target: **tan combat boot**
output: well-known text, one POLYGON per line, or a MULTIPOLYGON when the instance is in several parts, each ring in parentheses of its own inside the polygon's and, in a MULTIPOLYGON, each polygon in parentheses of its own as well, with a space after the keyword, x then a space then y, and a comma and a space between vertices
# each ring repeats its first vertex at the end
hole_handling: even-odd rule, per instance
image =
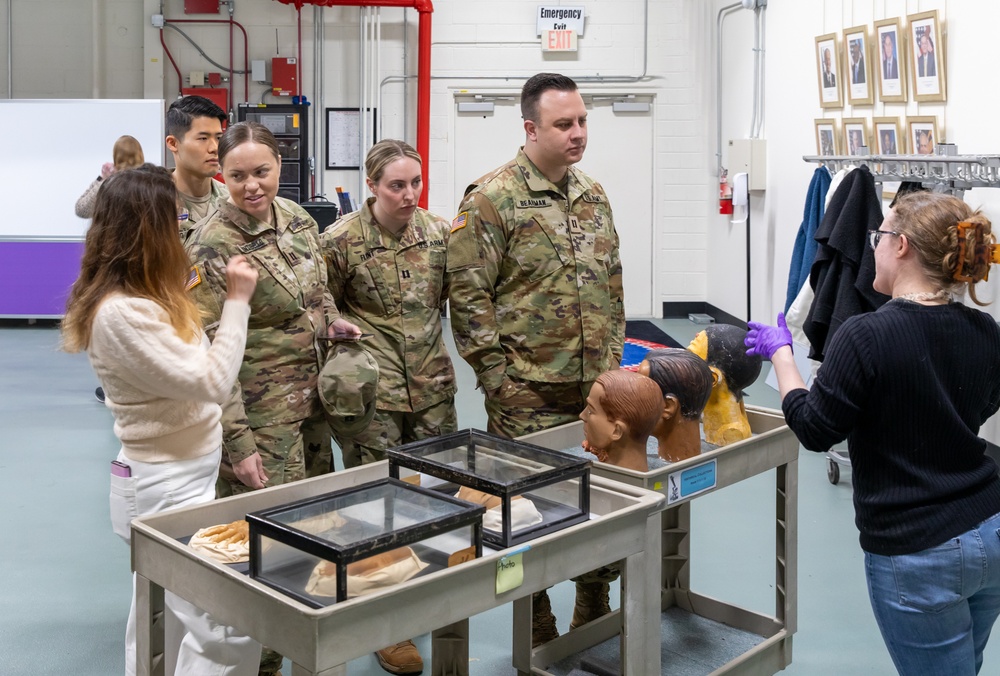
POLYGON ((569 628, 574 629, 611 612, 609 601, 610 584, 603 582, 594 582, 590 583, 576 582, 576 596, 573 616, 569 628))
POLYGON ((553 640, 559 636, 547 591, 543 590, 532 595, 532 649, 553 640))
POLYGON ((421 674, 423 669, 423 661, 418 650, 411 640, 407 640, 374 652, 381 666, 386 671, 393 674, 421 674))

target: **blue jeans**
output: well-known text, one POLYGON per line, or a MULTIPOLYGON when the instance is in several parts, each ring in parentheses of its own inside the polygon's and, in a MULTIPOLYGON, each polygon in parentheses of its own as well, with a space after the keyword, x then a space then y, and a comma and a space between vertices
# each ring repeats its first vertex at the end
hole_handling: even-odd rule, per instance
POLYGON ((928 675, 971 676, 978 673, 982 665, 984 649, 992 627, 1000 612, 1000 513, 967 532, 940 545, 913 554, 886 556, 865 553, 866 574, 871 604, 883 638, 898 672, 903 676, 928 675))

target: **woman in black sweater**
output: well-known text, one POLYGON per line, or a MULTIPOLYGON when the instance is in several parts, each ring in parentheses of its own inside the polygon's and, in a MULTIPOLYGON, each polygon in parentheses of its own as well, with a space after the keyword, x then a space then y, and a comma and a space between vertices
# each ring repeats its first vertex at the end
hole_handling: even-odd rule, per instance
POLYGON ((777 328, 752 322, 746 340, 749 351, 771 360, 777 375, 786 421, 806 448, 821 453, 846 437, 851 459, 856 516, 872 607, 886 645, 900 674, 977 674, 982 664, 983 650, 1000 609, 1000 481, 996 464, 985 453, 987 442, 978 436, 980 426, 1000 408, 1000 328, 990 316, 951 299, 966 288, 976 304, 975 283, 986 278, 995 242, 988 219, 952 196, 917 192, 899 199, 878 230, 868 233, 876 262, 875 290, 893 298, 877 311, 847 319, 833 337, 811 390, 806 389, 792 358, 791 337, 780 314, 777 328))

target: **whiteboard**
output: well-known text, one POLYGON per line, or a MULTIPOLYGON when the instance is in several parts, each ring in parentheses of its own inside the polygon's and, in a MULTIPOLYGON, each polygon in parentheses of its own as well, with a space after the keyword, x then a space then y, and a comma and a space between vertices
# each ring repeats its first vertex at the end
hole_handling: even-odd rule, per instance
POLYGON ((137 100, 109 99, 72 100, 0 100, 0 196, 6 212, 0 223, 0 238, 34 240, 83 239, 90 220, 78 218, 74 212, 76 201, 100 172, 102 164, 111 161, 113 144, 121 135, 128 134, 140 141, 146 162, 162 165, 164 149, 164 101, 159 99, 137 100))

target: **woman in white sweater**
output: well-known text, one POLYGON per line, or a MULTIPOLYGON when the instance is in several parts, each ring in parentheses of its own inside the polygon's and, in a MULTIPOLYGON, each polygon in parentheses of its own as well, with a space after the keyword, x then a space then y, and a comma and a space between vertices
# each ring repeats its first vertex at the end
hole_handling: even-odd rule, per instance
MULTIPOLYGON (((116 533, 129 543, 131 519, 159 511, 213 500, 221 454, 221 405, 231 395, 244 352, 250 299, 256 286, 257 272, 241 257, 233 257, 227 268, 228 294, 215 340, 210 345, 202 330, 199 313, 187 293, 189 265, 177 234, 177 193, 168 171, 148 164, 111 175, 97 196, 79 276, 72 289, 62 327, 64 349, 73 352, 85 350, 104 389, 115 422, 114 430, 122 445, 111 476, 111 518, 116 533)), ((180 622, 179 646, 167 646, 167 665, 176 659, 176 674, 256 675, 260 646, 256 641, 216 622, 192 605, 168 592, 165 603, 180 622)), ((126 632, 126 674, 136 672, 134 594, 126 632)))

